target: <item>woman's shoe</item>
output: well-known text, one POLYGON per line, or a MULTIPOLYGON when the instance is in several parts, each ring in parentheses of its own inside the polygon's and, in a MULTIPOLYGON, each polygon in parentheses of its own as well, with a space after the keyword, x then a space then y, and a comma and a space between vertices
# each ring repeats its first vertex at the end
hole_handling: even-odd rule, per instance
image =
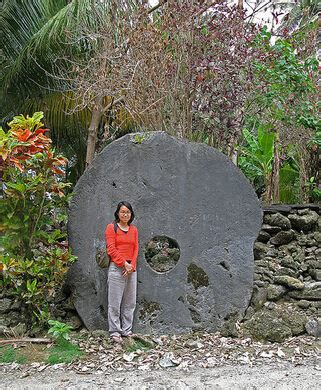
POLYGON ((114 335, 112 336, 111 337, 112 341, 116 343, 121 344, 123 341, 121 336, 114 335))

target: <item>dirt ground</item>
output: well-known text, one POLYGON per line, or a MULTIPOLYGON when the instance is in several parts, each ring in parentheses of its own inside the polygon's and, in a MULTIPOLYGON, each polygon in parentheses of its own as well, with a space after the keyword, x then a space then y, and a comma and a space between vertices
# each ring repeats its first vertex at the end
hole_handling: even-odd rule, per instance
POLYGON ((224 365, 219 367, 186 369, 176 368, 141 370, 114 371, 102 374, 77 373, 58 366, 48 367, 45 371, 29 374, 21 368, 7 372, 4 366, 0 367, 0 389, 28 389, 32 390, 41 389, 143 389, 244 389, 307 389, 312 390, 321 389, 321 368, 315 360, 305 364, 295 365, 288 362, 273 364, 262 364, 253 366, 243 365, 224 365))
POLYGON ((247 389, 276 389, 321 390, 321 341, 309 336, 304 335, 288 339, 282 343, 260 342, 247 338, 226 338, 217 333, 207 333, 179 335, 164 335, 157 338, 142 336, 127 340, 123 345, 111 343, 109 335, 102 331, 86 332, 75 341, 85 354, 69 363, 60 363, 51 365, 44 355, 47 345, 19 344, 14 348, 30 358, 28 362, 21 364, 15 363, 0 363, 0 389, 112 389, 247 389), (150 343, 148 349, 144 347, 143 341, 150 343))

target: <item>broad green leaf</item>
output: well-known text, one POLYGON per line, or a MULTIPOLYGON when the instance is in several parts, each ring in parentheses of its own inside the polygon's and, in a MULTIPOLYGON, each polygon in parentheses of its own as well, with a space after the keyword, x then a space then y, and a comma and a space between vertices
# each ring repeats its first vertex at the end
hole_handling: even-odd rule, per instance
POLYGON ((26 189, 26 187, 24 183, 20 183, 6 182, 6 186, 10 188, 12 188, 20 192, 21 193, 23 193, 26 189))

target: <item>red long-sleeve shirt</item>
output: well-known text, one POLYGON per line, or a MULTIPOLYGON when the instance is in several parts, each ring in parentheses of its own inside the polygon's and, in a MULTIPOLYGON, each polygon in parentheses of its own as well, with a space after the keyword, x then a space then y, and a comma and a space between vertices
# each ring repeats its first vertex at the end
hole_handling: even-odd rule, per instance
POLYGON ((130 225, 128 232, 123 232, 118 226, 116 232, 115 232, 113 223, 107 225, 105 232, 106 246, 108 255, 110 256, 112 261, 119 267, 124 267, 125 261, 130 259, 130 264, 132 265, 134 270, 136 270, 136 266, 138 253, 138 231, 135 225, 130 225))

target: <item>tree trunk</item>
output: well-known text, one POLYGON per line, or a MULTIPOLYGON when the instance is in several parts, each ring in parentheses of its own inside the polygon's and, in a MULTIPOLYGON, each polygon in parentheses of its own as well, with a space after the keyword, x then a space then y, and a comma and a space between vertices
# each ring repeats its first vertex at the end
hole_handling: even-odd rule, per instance
POLYGON ((91 122, 88 131, 87 143, 86 162, 86 168, 89 166, 92 161, 94 157, 96 144, 97 140, 98 130, 99 125, 102 115, 102 106, 103 98, 98 96, 95 100, 94 106, 92 111, 91 122))
POLYGON ((235 134, 237 133, 235 131, 232 136, 230 136, 228 141, 227 148, 227 154, 231 161, 236 165, 237 165, 237 153, 236 146, 239 138, 239 134, 235 134))
MULTIPOLYGON (((321 7, 319 2, 318 9, 319 12, 318 17, 318 25, 316 37, 316 58, 318 62, 320 66, 321 58, 321 49, 320 51, 321 43, 321 11, 320 13, 321 7)), ((316 163, 315 178, 316 186, 321 192, 321 177, 320 173, 321 163, 321 150, 320 146, 316 145, 316 163)), ((320 86, 320 76, 318 82, 320 86)))
POLYGON ((0 345, 8 344, 25 343, 44 343, 49 344, 53 343, 53 341, 52 339, 44 338, 22 338, 16 339, 18 338, 13 338, 11 339, 1 339, 0 341, 0 345))
POLYGON ((228 124, 229 132, 226 148, 226 153, 231 160, 236 166, 237 164, 237 152, 236 147, 239 141, 240 137, 242 133, 243 123, 244 122, 243 109, 241 108, 237 108, 234 110, 234 114, 232 118, 233 119, 230 119, 228 124))
POLYGON ((280 157, 279 153, 280 141, 279 134, 276 130, 275 136, 274 147, 274 155, 273 160, 272 171, 270 180, 270 184, 268 194, 268 200, 269 204, 274 203, 279 203, 280 199, 280 190, 279 192, 280 186, 280 157))
POLYGON ((271 193, 272 179, 271 181, 272 172, 268 172, 270 173, 266 173, 266 175, 264 179, 265 186, 265 190, 263 194, 262 193, 262 198, 264 202, 264 203, 269 204, 271 203, 271 193))
POLYGON ((309 199, 309 195, 307 189, 308 176, 307 169, 304 157, 300 152, 300 198, 301 203, 308 203, 309 199))
POLYGON ((316 186, 321 192, 321 173, 320 175, 321 169, 321 148, 317 146, 316 149, 317 149, 316 158, 316 169, 315 178, 316 186))

